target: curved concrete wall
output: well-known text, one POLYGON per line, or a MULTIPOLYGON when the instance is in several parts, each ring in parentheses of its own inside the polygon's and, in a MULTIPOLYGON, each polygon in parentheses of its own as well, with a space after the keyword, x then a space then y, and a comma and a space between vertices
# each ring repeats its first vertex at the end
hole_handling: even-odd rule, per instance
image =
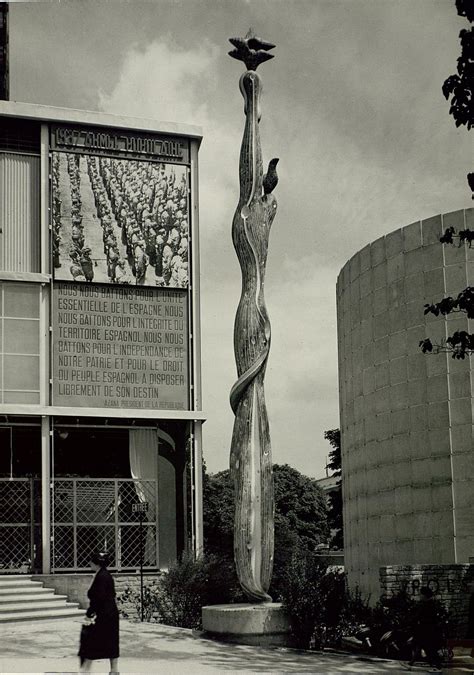
POLYGON ((474 208, 438 216, 409 225, 371 243, 351 258, 341 271, 337 285, 340 403, 343 461, 345 561, 351 585, 357 584, 375 600, 379 594, 379 566, 402 564, 467 563, 474 554, 474 530, 473 359, 455 360, 446 354, 423 355, 418 342, 427 336, 436 341, 459 329, 474 330, 462 313, 445 317, 424 316, 424 303, 437 301, 446 295, 455 295, 468 285, 474 285, 474 248, 441 245, 438 239, 447 226, 474 228, 474 208))

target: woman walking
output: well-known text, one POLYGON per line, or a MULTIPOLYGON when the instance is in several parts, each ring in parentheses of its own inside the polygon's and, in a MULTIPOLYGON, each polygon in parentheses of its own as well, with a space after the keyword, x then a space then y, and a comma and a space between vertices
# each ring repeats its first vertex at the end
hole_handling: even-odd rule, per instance
POLYGON ((442 663, 439 651, 443 643, 441 625, 438 606, 436 604, 433 591, 427 586, 420 587, 420 599, 415 607, 413 621, 414 626, 413 635, 413 649, 412 659, 409 663, 410 667, 414 664, 415 656, 423 650, 432 669, 431 672, 440 670, 442 663))
POLYGON ((119 616, 115 598, 114 580, 107 569, 108 557, 106 553, 96 553, 91 556, 90 564, 95 574, 91 585, 88 591, 88 596, 90 603, 81 632, 79 655, 81 664, 81 672, 89 672, 93 660, 110 659, 110 673, 118 673, 119 641, 119 616))

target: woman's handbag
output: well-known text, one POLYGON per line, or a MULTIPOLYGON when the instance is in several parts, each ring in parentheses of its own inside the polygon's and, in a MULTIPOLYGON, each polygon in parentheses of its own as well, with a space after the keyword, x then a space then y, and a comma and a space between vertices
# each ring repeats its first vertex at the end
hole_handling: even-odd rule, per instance
POLYGON ((92 614, 91 616, 85 616, 83 621, 82 624, 83 627, 87 627, 95 625, 96 619, 96 614, 92 614))
POLYGON ((80 639, 80 648, 81 652, 85 652, 86 654, 90 651, 91 641, 93 644, 93 636, 95 625, 96 616, 94 615, 91 617, 85 617, 82 624, 81 628, 80 639))

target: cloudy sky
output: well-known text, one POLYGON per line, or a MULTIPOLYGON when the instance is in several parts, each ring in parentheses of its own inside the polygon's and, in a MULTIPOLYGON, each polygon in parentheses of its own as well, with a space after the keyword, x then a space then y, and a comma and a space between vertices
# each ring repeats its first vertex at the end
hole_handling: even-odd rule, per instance
POLYGON ((278 211, 271 232, 265 291, 272 327, 272 344, 266 379, 266 397, 270 421, 274 462, 290 464, 310 476, 322 477, 329 447, 322 434, 339 425, 335 288, 338 271, 354 253, 375 238, 421 218, 472 206, 465 176, 472 169, 473 145, 466 129, 456 130, 441 91, 442 81, 454 71, 459 52, 458 33, 468 22, 458 17, 452 0, 159 0, 124 2, 117 0, 63 0, 59 2, 12 3, 10 11, 11 99, 201 125, 204 136, 200 154, 203 379, 205 411, 204 456, 211 472, 227 468, 233 420, 227 398, 235 377, 232 337, 234 316, 240 293, 240 270, 231 243, 231 222, 238 198, 238 158, 244 118, 238 82, 243 66, 228 56, 228 37, 245 35, 250 25, 260 37, 276 43, 275 58, 259 68, 264 84, 261 131, 264 160, 279 156, 278 211))

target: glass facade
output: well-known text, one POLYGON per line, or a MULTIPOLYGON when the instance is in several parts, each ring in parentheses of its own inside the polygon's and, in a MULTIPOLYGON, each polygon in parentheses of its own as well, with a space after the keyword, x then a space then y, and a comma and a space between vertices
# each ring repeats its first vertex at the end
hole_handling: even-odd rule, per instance
POLYGON ((0 152, 0 192, 1 196, 0 207, 0 268, 5 271, 16 272, 38 273, 40 269, 40 238, 41 234, 40 219, 40 158, 35 156, 4 152, 0 152))
POLYGON ((0 378, 1 383, 0 392, 0 403, 36 404, 40 402, 40 294, 41 286, 37 284, 0 282, 0 378))

